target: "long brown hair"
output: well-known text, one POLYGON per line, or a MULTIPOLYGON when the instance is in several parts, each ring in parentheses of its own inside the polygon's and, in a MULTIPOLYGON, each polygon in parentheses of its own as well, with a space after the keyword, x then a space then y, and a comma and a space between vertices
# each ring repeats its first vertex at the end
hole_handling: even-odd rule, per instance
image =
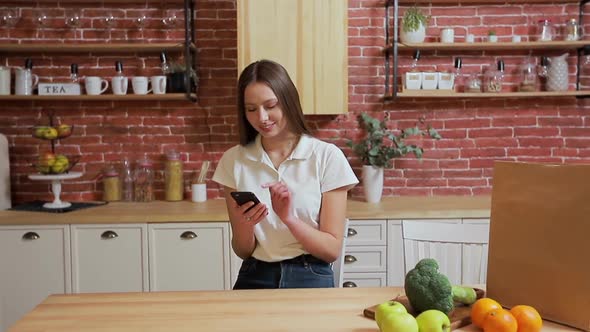
POLYGON ((298 92, 288 73, 284 67, 274 61, 268 60, 259 60, 248 65, 242 72, 238 80, 238 94, 237 98, 238 116, 238 124, 240 140, 240 144, 244 146, 255 140, 258 133, 250 124, 247 120, 244 99, 245 88, 250 84, 257 82, 267 85, 274 93, 277 96, 278 102, 288 123, 289 129, 298 135, 311 133, 306 124, 303 114, 298 92))

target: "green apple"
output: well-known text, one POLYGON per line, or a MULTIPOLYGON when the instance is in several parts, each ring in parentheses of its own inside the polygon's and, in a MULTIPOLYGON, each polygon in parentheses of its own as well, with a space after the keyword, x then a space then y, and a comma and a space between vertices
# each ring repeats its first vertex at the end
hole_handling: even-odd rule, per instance
POLYGON ((407 313, 391 313, 383 318, 379 327, 381 332, 419 332, 419 329, 417 321, 412 315, 406 312, 407 313))
POLYGON ((72 131, 72 126, 71 126, 67 124, 61 124, 56 128, 58 133, 58 137, 61 138, 67 137, 71 135, 72 131))
POLYGON ((416 318, 419 328, 419 332, 450 332, 450 325, 451 325, 449 317, 443 312, 435 309, 430 309, 432 310, 427 310, 419 314, 416 318))
POLYGON ((381 321, 388 315, 392 313, 407 313, 407 310, 404 305, 399 302, 392 300, 379 304, 376 308, 375 313, 375 319, 379 327, 381 321))
POLYGON ((67 157, 63 155, 57 155, 54 163, 51 167, 51 171, 54 173, 59 174, 64 172, 68 169, 69 165, 69 161, 67 157))

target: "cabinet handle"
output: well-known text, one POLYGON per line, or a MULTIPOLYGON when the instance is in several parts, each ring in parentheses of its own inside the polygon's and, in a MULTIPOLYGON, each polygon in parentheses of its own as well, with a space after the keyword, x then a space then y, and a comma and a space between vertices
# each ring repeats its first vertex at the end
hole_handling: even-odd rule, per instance
POLYGON ((352 255, 345 255, 344 260, 344 262, 348 264, 353 263, 357 261, 356 257, 352 255))
POLYGON ((109 230, 101 234, 101 238, 104 240, 113 239, 118 237, 118 234, 116 232, 109 230))
POLYGON ((345 288, 353 288, 358 287, 357 284, 351 281, 348 281, 344 282, 342 286, 345 288))
POLYGON ((198 235, 192 231, 184 231, 180 236, 181 239, 184 240, 190 240, 198 237, 198 235))
POLYGON ((349 237, 351 237, 357 235, 357 231, 353 228, 348 228, 347 235, 349 237))
POLYGON ((40 236, 35 232, 26 232, 22 237, 23 240, 36 240, 40 238, 40 236))

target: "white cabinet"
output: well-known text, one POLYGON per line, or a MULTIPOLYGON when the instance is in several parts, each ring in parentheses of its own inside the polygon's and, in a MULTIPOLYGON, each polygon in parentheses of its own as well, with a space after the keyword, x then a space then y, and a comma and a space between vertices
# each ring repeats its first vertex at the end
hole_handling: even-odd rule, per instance
POLYGON ((230 258, 229 223, 184 223, 182 224, 148 224, 149 242, 149 263, 150 291, 212 290, 230 289, 230 258))
POLYGON ((112 225, 71 225, 72 249, 72 283, 74 293, 89 292, 137 292, 149 290, 148 276, 147 235, 147 224, 114 224, 112 225))
POLYGON ((385 220, 351 220, 348 225, 343 272, 344 270, 343 286, 348 287, 381 286, 387 279, 387 224, 385 220))
POLYGON ((440 266, 440 271, 446 275, 453 284, 472 284, 485 283, 487 264, 487 246, 489 235, 489 221, 484 219, 463 220, 459 219, 437 220, 402 220, 402 231, 405 273, 414 267, 419 260, 425 258, 433 258, 437 260, 440 266))
POLYGON ((0 226, 0 331, 4 331, 49 295, 56 293, 71 293, 69 225, 57 225, 55 226, 0 226))
POLYGON ((387 226, 387 236, 388 240, 387 247, 387 286, 404 286, 405 272, 406 272, 405 267, 404 246, 402 226, 401 220, 389 220, 387 226))

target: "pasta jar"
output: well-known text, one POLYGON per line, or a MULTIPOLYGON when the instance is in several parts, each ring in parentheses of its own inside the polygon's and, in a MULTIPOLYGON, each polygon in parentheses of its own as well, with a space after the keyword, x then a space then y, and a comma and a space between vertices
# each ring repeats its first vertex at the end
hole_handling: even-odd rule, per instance
POLYGON ((121 184, 119 176, 119 173, 114 166, 110 165, 104 169, 102 176, 103 188, 103 201, 121 201, 121 184))
POLYGON ((172 150, 167 153, 167 159, 165 163, 165 200, 170 201, 180 201, 184 199, 183 166, 179 152, 172 150))
POLYGON ((154 183, 153 163, 145 156, 138 160, 136 168, 134 172, 133 178, 134 184, 134 198, 136 202, 151 202, 154 198, 153 181, 154 183))

